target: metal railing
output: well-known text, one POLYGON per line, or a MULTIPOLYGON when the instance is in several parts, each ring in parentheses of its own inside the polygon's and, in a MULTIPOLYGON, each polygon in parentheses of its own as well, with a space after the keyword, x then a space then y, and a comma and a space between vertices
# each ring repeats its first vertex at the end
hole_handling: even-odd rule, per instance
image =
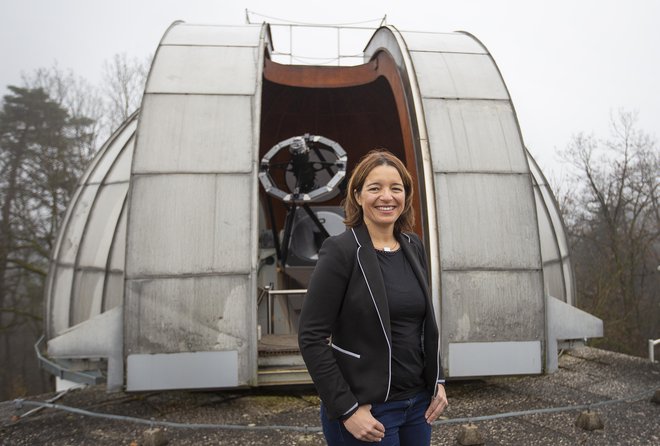
POLYGON ((65 380, 85 384, 96 385, 106 381, 101 370, 93 370, 81 371, 75 370, 71 361, 64 359, 55 360, 47 357, 41 352, 41 347, 45 340, 45 336, 43 334, 35 344, 34 348, 40 367, 59 378, 65 380))
POLYGON ((649 358, 651 362, 655 362, 654 355, 654 349, 656 345, 660 344, 660 339, 653 340, 651 339, 649 340, 648 341, 648 346, 649 358))
POLYGON ((275 290, 270 286, 265 286, 262 293, 266 293, 267 301, 266 299, 267 315, 267 334, 274 334, 274 298, 277 296, 302 295, 308 291, 305 289, 289 289, 275 290))
MULTIPOLYGON (((269 16, 245 9, 246 23, 251 24, 258 24, 266 20, 272 30, 282 31, 284 35, 280 36, 288 41, 288 51, 273 51, 272 55, 275 61, 283 63, 287 60, 289 64, 316 65, 357 65, 362 63, 363 53, 359 50, 354 50, 344 54, 346 43, 355 40, 345 33, 360 31, 367 31, 372 32, 386 24, 387 16, 356 22, 331 24, 309 23, 269 16), (298 39, 294 37, 294 30, 335 30, 334 42, 325 39, 325 44, 334 46, 333 56, 319 57, 303 54, 294 50, 294 46, 298 39)), ((319 39, 314 39, 318 47, 319 39)))

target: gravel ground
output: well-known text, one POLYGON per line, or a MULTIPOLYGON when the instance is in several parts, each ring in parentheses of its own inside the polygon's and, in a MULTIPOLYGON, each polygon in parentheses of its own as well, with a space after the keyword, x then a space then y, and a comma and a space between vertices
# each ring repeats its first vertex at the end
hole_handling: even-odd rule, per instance
MULTIPOLYGON (((49 408, 24 416, 32 407, 27 404, 20 408, 12 401, 0 403, 0 445, 145 445, 145 432, 151 427, 159 429, 169 445, 324 445, 323 435, 313 431, 293 431, 285 426, 318 428, 318 398, 311 386, 231 391, 197 392, 106 393, 102 385, 69 392, 54 403, 102 414, 111 414, 150 420, 183 423, 237 425, 248 429, 194 428, 151 426, 130 421, 91 417, 49 408), (280 429, 263 427, 284 426, 280 429)), ((584 348, 562 355, 558 373, 540 376, 495 378, 467 381, 454 381, 447 384, 450 406, 444 415, 447 420, 538 409, 588 404, 621 399, 626 401, 592 408, 604 421, 604 429, 587 432, 574 425, 580 411, 570 410, 553 413, 540 413, 475 422, 487 445, 660 445, 660 405, 649 401, 653 392, 660 388, 660 366, 643 359, 590 348, 584 348)), ((434 425, 432 445, 455 445, 463 423, 434 425)), ((47 401, 55 393, 24 398, 27 401, 47 401)))

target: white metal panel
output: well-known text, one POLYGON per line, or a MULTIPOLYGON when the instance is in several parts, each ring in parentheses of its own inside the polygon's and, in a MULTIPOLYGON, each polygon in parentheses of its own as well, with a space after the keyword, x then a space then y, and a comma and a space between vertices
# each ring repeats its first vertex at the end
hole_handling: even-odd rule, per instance
POLYGON ((137 120, 135 119, 129 123, 124 130, 119 133, 104 153, 101 159, 95 167, 92 173, 87 180, 87 183, 98 183, 102 182, 120 152, 128 142, 134 133, 137 125, 137 120))
MULTIPOLYGON (((227 351, 237 351, 239 386, 256 382, 256 299, 255 280, 257 228, 249 222, 256 221, 256 167, 258 148, 261 77, 267 42, 255 47, 181 45, 161 45, 154 60, 137 131, 128 210, 124 305, 125 323, 125 353, 130 354, 154 354, 227 351), (159 98, 160 93, 174 95, 178 98, 159 98), (201 94, 215 97, 199 98, 201 94)), ((268 27, 261 27, 260 39, 268 27)))
POLYGON ((122 305, 124 292, 124 274, 116 272, 109 272, 106 277, 103 302, 103 311, 107 311, 122 305))
POLYGON ((551 262, 561 263, 552 272, 548 271, 545 275, 546 279, 551 284, 546 283, 546 291, 551 293, 550 295, 560 299, 572 305, 574 304, 573 273, 570 261, 567 237, 558 206, 552 191, 538 165, 529 152, 527 152, 530 168, 535 186, 535 198, 537 205, 537 212, 539 220, 539 229, 541 241, 542 255, 544 262, 544 274, 546 270, 546 263, 551 262), (560 294, 557 289, 558 276, 561 280, 564 288, 560 294), (547 274, 559 275, 553 278, 547 274))
POLYGON ((552 372, 558 369, 558 355, 557 340, 569 340, 580 339, 603 336, 603 321, 577 308, 552 297, 548 296, 546 300, 547 316, 547 325, 546 372, 552 372))
POLYGON ((172 389, 207 389, 238 386, 238 355, 236 351, 206 352, 159 354, 129 355, 127 359, 127 391, 163 390, 172 389))
POLYGON ((66 225, 63 229, 63 236, 57 261, 60 263, 64 263, 72 265, 75 261, 79 246, 88 217, 99 186, 97 185, 88 185, 83 187, 79 199, 72 205, 74 206, 66 225))
POLYGON ((543 274, 546 294, 562 301, 566 301, 561 262, 557 260, 556 262, 544 262, 543 267, 543 274))
MULTIPOLYGON (((546 208, 539 191, 538 187, 534 187, 535 199, 537 211, 542 258, 544 263, 549 262, 558 262, 561 257, 559 251, 553 228, 546 208)), ((555 295, 553 297, 559 297, 561 296, 555 295)))
POLYGON ((435 183, 440 221, 440 247, 443 269, 460 268, 540 268, 541 259, 539 250, 538 229, 528 176, 519 174, 507 175, 485 174, 437 174, 435 183))
POLYGON ((88 218, 88 223, 85 234, 80 247, 79 260, 78 262, 79 266, 92 266, 100 268, 106 268, 110 247, 124 201, 128 188, 128 183, 117 183, 101 186, 99 191, 91 214, 88 218))
POLYGON ((118 222, 116 228, 116 232, 111 249, 109 260, 109 267, 111 271, 123 271, 125 263, 126 241, 126 222, 127 218, 126 203, 124 203, 124 208, 123 208, 118 222))
POLYGON ((239 382, 244 385, 249 378, 248 359, 246 353, 249 347, 250 337, 256 335, 248 331, 249 321, 256 310, 253 298, 249 296, 249 276, 213 276, 158 279, 128 280, 125 313, 125 331, 127 354, 136 354, 234 350, 239 352, 239 382))
POLYGON ((546 184, 540 188, 553 228, 555 232, 556 242, 558 244, 560 251, 563 256, 568 255, 569 251, 568 242, 560 214, 555 202, 553 194, 549 186, 546 184))
POLYGON ((101 271, 77 270, 74 279, 75 286, 73 298, 70 309, 72 319, 69 324, 73 326, 85 321, 101 313, 103 286, 105 278, 105 273, 101 271))
POLYGON ((50 303, 51 331, 54 336, 69 328, 69 314, 71 298, 71 294, 73 279, 73 268, 64 266, 58 265, 55 271, 54 285, 50 303))
POLYGON ((402 31, 401 33, 405 41, 409 51, 455 52, 462 53, 487 54, 487 51, 474 39, 468 35, 460 33, 436 33, 420 32, 402 31))
POLYGON ((199 47, 177 46, 163 46, 158 49, 146 88, 146 93, 222 94, 237 94, 254 95, 257 82, 255 75, 259 56, 257 48, 241 47, 199 47))
POLYGON ((422 97, 448 98, 497 99, 508 100, 509 96, 497 69, 489 55, 449 53, 411 52, 412 58, 422 97))
POLYGON ((249 273, 251 256, 250 231, 246 230, 250 221, 250 204, 252 175, 181 174, 175 175, 135 176, 133 181, 132 206, 140 211, 139 218, 132 218, 127 253, 127 269, 132 277, 157 274, 240 273, 249 273))
MULTIPOLYGON (((364 51, 365 63, 380 51, 384 49, 390 54, 402 73, 403 77, 413 75, 408 64, 407 51, 404 55, 405 47, 405 43, 398 30, 393 27, 389 26, 378 29, 373 35, 371 39, 366 46, 364 51)), ((415 89, 416 85, 410 85, 415 89)))
POLYGON ((136 153, 133 168, 133 173, 150 172, 250 172, 252 165, 252 102, 249 96, 188 95, 148 95, 143 102, 144 118, 141 123, 140 138, 140 150, 136 153))
POLYGON ((449 363, 450 376, 455 377, 486 376, 530 374, 541 374, 542 357, 541 352, 541 345, 539 341, 528 341, 526 342, 483 342, 449 343, 449 354, 451 359, 449 363))
POLYGON ((108 358, 107 375, 107 391, 120 391, 123 384, 124 365, 122 349, 123 334, 122 329, 122 310, 118 308, 91 318, 48 341, 48 352, 50 357, 75 358, 97 358, 101 357, 108 358))
POLYGON ((558 243, 561 254, 564 255, 568 254, 568 246, 562 221, 552 190, 545 178, 538 165, 529 152, 526 153, 529 160, 530 170, 542 196, 535 198, 542 200, 543 204, 547 211, 548 217, 551 221, 550 223, 555 232, 555 243, 558 243))
POLYGON ((564 282, 565 287, 566 291, 566 303, 571 305, 578 306, 576 300, 576 296, 574 286, 574 273, 569 258, 565 258, 562 263, 564 282))
POLYGON ((119 154, 117 159, 111 170, 105 180, 104 183, 120 182, 124 181, 128 182, 130 179, 131 166, 135 143, 135 132, 133 132, 123 151, 119 154))
POLYGON ((170 29, 164 37, 161 43, 164 45, 197 45, 220 46, 249 46, 254 47, 258 45, 261 31, 261 25, 229 26, 216 26, 193 24, 177 24, 170 29))
POLYGON ((528 169, 515 117, 510 103, 499 101, 424 99, 424 106, 434 171, 454 172, 459 171, 490 171, 527 172, 528 169))
POLYGON ((443 305, 442 305, 444 342, 503 341, 518 340, 525 341, 542 339, 544 331, 543 294, 543 285, 540 271, 444 271, 442 282, 443 305))
POLYGON ((542 186, 547 184, 546 180, 534 158, 532 157, 531 153, 527 150, 524 151, 528 160, 529 169, 531 173, 536 184, 542 186))
POLYGON ((69 326, 69 319, 71 292, 73 273, 71 269, 59 271, 64 265, 73 265, 78 254, 79 246, 88 217, 88 213, 94 200, 99 185, 87 186, 88 181, 101 181, 112 164, 117 151, 134 132, 136 117, 130 122, 124 125, 112 135, 108 141, 95 157, 91 164, 82 176, 81 183, 68 207, 67 212, 59 232, 49 273, 49 281, 47 285, 47 325, 46 330, 49 337, 69 326), (55 284, 59 279, 59 284, 55 284))

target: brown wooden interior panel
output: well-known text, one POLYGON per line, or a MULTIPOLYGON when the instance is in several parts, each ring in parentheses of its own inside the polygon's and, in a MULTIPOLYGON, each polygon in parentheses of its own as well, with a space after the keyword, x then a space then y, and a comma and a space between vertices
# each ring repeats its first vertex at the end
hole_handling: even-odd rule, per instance
MULTIPOLYGON (((402 81, 397 67, 389 54, 382 52, 368 63, 353 67, 332 67, 281 65, 269 60, 265 62, 262 101, 260 147, 260 158, 276 144, 288 138, 307 133, 326 137, 339 143, 349 155, 347 169, 349 173, 362 156, 373 148, 386 148, 403 160, 413 177, 415 186, 416 233, 421 234, 419 199, 419 183, 411 122, 402 81)), ((287 211, 285 204, 272 198, 278 230, 282 229, 287 211)), ((272 168, 271 174, 281 189, 286 190, 283 175, 272 168)), ((331 200, 311 205, 338 206, 344 197, 338 196, 331 200)), ((288 156, 283 149, 272 162, 285 162, 288 156)), ((265 211, 265 194, 261 188, 260 197, 265 211)))

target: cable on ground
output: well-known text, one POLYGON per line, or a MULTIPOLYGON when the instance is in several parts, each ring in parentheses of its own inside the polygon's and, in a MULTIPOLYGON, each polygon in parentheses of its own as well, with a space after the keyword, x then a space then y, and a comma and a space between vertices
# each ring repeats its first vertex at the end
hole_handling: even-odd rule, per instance
MULTIPOLYGON (((218 424, 190 423, 183 423, 157 420, 94 412, 69 406, 52 403, 19 399, 15 399, 14 403, 17 409, 27 406, 53 409, 90 417, 131 422, 144 425, 188 429, 209 429, 230 430, 263 431, 279 430, 309 433, 321 432, 321 427, 309 426, 271 425, 262 426, 252 425, 218 424)), ((510 412, 485 416, 469 417, 439 420, 435 421, 432 425, 439 425, 465 423, 469 423, 530 415, 580 410, 588 410, 598 407, 625 402, 636 402, 649 396, 655 390, 646 390, 630 397, 613 400, 606 400, 588 404, 510 412)))

